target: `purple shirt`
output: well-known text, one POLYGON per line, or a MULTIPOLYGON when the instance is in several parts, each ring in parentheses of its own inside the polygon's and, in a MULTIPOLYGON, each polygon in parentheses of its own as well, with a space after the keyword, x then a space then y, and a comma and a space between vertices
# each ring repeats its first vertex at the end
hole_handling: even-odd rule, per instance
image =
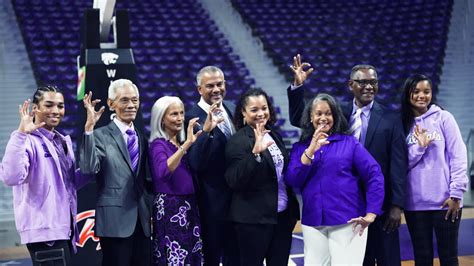
POLYGON ((293 145, 285 181, 290 185, 301 189, 303 198, 302 224, 310 226, 328 226, 344 224, 352 218, 364 215, 369 212, 381 215, 384 196, 384 179, 378 164, 364 147, 351 135, 332 134, 328 139, 330 143, 321 147, 315 154, 311 165, 303 165, 300 160, 305 149, 309 146, 309 142, 298 142, 293 145), (365 186, 365 196, 359 186, 360 182, 365 186))
POLYGON ((273 163, 274 163, 277 176, 278 186, 278 200, 277 211, 280 212, 286 210, 288 201, 287 190, 283 178, 284 158, 282 153, 278 146, 274 141, 270 134, 264 134, 264 143, 273 142, 273 144, 268 147, 268 151, 269 151, 272 157, 273 163))
POLYGON ((186 161, 186 154, 181 160, 174 172, 170 172, 166 161, 177 151, 177 147, 169 141, 162 138, 157 138, 150 144, 149 151, 150 157, 149 157, 153 183, 155 193, 161 193, 179 195, 195 194, 193 193, 195 192, 191 172, 186 161))

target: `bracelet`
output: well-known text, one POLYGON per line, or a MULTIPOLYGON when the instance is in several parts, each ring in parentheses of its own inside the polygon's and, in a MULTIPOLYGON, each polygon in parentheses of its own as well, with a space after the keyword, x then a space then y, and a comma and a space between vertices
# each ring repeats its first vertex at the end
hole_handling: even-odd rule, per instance
POLYGON ((179 148, 179 149, 184 152, 185 155, 187 152, 181 145, 177 147, 179 148))
POLYGON ((307 151, 307 149, 305 149, 304 153, 303 153, 306 158, 312 162, 314 159, 314 153, 313 156, 309 157, 311 156, 308 156, 307 151))

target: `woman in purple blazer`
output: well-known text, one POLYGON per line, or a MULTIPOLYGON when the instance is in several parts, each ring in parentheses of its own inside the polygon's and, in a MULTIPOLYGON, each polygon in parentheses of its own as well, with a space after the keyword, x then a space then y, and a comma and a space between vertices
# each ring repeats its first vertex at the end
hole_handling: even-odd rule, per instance
POLYGON ((381 211, 384 195, 384 179, 378 164, 363 146, 352 136, 346 133, 348 129, 347 123, 339 106, 331 96, 326 94, 318 94, 306 107, 301 121, 302 135, 300 141, 294 144, 291 154, 289 165, 285 180, 289 185, 300 189, 303 197, 302 228, 305 246, 305 264, 310 265, 362 265, 364 257, 367 238, 367 227, 381 211))

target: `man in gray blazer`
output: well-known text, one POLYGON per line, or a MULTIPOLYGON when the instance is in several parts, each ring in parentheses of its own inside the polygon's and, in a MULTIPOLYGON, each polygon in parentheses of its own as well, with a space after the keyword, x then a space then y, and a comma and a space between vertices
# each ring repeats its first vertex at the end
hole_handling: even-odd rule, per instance
POLYGON ((95 105, 100 101, 92 99, 92 92, 86 95, 83 102, 87 112, 87 120, 85 126, 85 131, 80 151, 80 168, 85 173, 95 174, 98 192, 96 205, 95 224, 95 235, 99 237, 103 256, 102 265, 151 265, 150 218, 150 210, 145 189, 145 184, 147 153, 147 142, 141 133, 133 126, 139 107, 139 95, 138 88, 129 80, 121 79, 113 82, 109 86, 107 103, 111 111, 115 111, 115 117, 108 125, 94 130, 94 126, 104 111, 104 107, 95 112, 95 105))

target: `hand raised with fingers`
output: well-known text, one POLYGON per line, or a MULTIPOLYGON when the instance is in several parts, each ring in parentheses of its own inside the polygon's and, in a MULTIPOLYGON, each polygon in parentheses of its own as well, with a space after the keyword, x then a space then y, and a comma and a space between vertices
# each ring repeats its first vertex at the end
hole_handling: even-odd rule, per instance
POLYGON ((297 54, 293 59, 293 64, 290 66, 294 74, 294 84, 295 86, 299 86, 303 84, 304 82, 308 77, 314 70, 315 69, 311 68, 304 70, 305 67, 311 67, 310 63, 304 62, 302 64, 300 54, 297 54))
POLYGON ((222 110, 220 108, 220 102, 217 102, 211 105, 206 119, 203 126, 203 131, 206 132, 211 132, 218 124, 223 122, 225 120, 223 116, 220 114, 222 114, 222 110))
POLYGON ((265 143, 264 140, 264 135, 270 132, 270 130, 265 129, 265 124, 263 123, 257 123, 255 129, 253 129, 255 136, 255 143, 253 148, 252 153, 257 154, 258 154, 264 151, 270 146, 275 142, 271 141, 265 143))
POLYGON ((89 92, 84 96, 83 103, 87 113, 87 119, 85 125, 85 131, 92 131, 97 122, 98 121, 105 110, 105 107, 103 106, 97 111, 95 111, 95 108, 96 104, 100 102, 102 100, 98 99, 92 100, 92 92, 89 92))
MULTIPOLYGON (((26 100, 22 105, 19 105, 20 123, 18 129, 18 131, 25 133, 30 133, 39 128, 45 125, 45 122, 37 123, 36 125, 33 121, 34 113, 29 111, 30 100, 26 100)), ((34 111, 37 112, 41 112, 38 110, 34 111)))
POLYGON ((416 124, 414 132, 414 136, 418 142, 419 145, 423 147, 427 147, 433 140, 428 137, 427 130, 422 128, 417 124, 416 124))
POLYGON ((320 127, 316 129, 311 140, 311 142, 308 148, 308 152, 311 154, 313 154, 323 146, 329 144, 329 141, 327 140, 328 136, 327 134, 321 131, 322 127, 320 127))
POLYGON ((201 135, 203 131, 201 130, 197 131, 199 132, 194 133, 194 128, 196 125, 200 125, 199 124, 197 121, 200 119, 197 117, 193 118, 189 121, 189 122, 187 130, 187 138, 185 142, 189 143, 190 144, 194 143, 199 136, 200 135, 201 135))

